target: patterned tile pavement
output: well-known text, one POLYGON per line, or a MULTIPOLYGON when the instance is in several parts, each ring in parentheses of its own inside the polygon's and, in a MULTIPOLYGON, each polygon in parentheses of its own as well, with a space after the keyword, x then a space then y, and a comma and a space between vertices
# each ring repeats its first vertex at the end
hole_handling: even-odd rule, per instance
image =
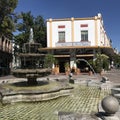
POLYGON ((25 103, 16 103, 2 106, 1 104, 0 107, 0 120, 58 120, 58 112, 62 111, 64 112, 68 112, 89 114, 93 112, 97 112, 97 106, 100 101, 105 96, 109 95, 112 92, 108 89, 105 89, 101 90, 97 87, 89 87, 82 85, 74 85, 75 89, 74 88, 74 92, 71 96, 56 98, 58 99, 41 102, 25 103))

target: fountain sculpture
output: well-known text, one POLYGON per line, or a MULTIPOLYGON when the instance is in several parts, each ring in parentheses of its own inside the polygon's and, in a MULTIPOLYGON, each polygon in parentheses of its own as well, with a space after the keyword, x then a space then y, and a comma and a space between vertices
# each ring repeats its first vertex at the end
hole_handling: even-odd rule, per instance
POLYGON ((49 68, 40 68, 40 61, 43 59, 44 55, 45 54, 40 54, 38 51, 39 46, 40 48, 40 43, 35 43, 35 41, 33 39, 33 30, 31 27, 30 31, 29 42, 24 44, 23 51, 23 53, 20 53, 18 56, 20 60, 20 69, 16 69, 12 71, 13 75, 16 77, 23 78, 27 78, 27 81, 28 85, 33 85, 37 84, 37 78, 40 77, 48 75, 51 73, 51 69, 49 68))

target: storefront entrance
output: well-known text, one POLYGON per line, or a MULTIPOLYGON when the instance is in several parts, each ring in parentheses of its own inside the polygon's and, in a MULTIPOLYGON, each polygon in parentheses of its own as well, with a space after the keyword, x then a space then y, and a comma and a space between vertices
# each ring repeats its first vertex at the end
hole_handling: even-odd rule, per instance
POLYGON ((90 69, 90 67, 87 61, 88 60, 82 59, 78 59, 77 64, 77 68, 79 68, 81 72, 88 72, 90 69))
POLYGON ((60 61, 62 62, 59 62, 59 67, 60 73, 65 73, 65 67, 64 66, 65 62, 64 61, 60 61))

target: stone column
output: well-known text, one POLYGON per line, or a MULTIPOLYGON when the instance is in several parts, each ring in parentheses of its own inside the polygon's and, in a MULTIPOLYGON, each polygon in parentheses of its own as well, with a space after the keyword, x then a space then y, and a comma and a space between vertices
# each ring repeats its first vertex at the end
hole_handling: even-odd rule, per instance
POLYGON ((10 42, 9 47, 9 52, 12 53, 12 42, 10 42))
POLYGON ((96 56, 95 57, 96 53, 95 49, 93 49, 93 55, 94 53, 93 60, 95 60, 96 56))
POLYGON ((75 69, 76 72, 76 49, 70 49, 70 66, 71 70, 74 69, 75 69))

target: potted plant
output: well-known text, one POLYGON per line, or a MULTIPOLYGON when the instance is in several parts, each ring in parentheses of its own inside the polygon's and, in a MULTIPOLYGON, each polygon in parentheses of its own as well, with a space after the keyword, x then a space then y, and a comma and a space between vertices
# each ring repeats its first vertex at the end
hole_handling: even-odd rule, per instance
POLYGON ((67 62, 64 64, 65 70, 66 75, 69 75, 70 71, 70 67, 69 62, 67 62))
POLYGON ((89 73, 90 76, 94 73, 90 70, 89 73))
POLYGON ((55 60, 54 56, 52 54, 48 54, 45 56, 44 63, 44 68, 52 68, 52 66, 55 60))
POLYGON ((80 69, 78 68, 76 68, 76 75, 79 75, 80 73, 80 69))

